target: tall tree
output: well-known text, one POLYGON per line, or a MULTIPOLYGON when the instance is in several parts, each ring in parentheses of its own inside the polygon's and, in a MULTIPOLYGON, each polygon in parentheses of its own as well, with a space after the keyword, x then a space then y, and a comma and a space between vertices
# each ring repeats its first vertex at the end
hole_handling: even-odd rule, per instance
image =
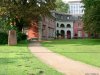
POLYGON ((85 12, 83 16, 84 25, 84 29, 88 32, 95 33, 100 33, 100 1, 98 0, 83 0, 85 10, 84 8, 84 10, 85 12))
POLYGON ((21 18, 23 18, 28 21, 31 19, 39 19, 41 16, 46 15, 50 15, 50 10, 54 10, 55 6, 55 0, 1 0, 0 3, 0 8, 5 9, 2 13, 0 11, 0 14, 4 15, 5 14, 8 16, 12 17, 19 16, 21 18))
POLYGON ((68 4, 65 3, 61 0, 56 0, 55 5, 56 3, 56 11, 60 12, 64 12, 67 13, 68 11, 68 4))
POLYGON ((2 13, 0 11, 0 14, 5 15, 7 15, 7 17, 11 17, 12 19, 13 20, 17 21, 16 22, 15 24, 14 21, 12 22, 11 26, 12 24, 15 25, 16 24, 18 30, 21 31, 23 26, 23 18, 24 20, 28 25, 32 25, 33 20, 35 20, 36 23, 38 23, 39 29, 39 40, 41 40, 41 35, 40 37, 41 33, 41 25, 39 24, 42 24, 38 21, 40 21, 42 16, 47 16, 45 15, 49 16, 48 15, 50 16, 50 10, 54 10, 55 6, 55 0, 0 0, 0 8, 3 9, 4 7, 5 11, 4 9, 2 13), (15 19, 13 19, 14 17, 15 19))

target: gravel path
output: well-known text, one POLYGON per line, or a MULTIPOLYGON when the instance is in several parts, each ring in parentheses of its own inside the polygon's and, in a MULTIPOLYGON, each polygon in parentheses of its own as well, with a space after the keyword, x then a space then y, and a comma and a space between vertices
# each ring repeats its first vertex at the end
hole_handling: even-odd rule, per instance
POLYGON ((56 53, 54 53, 46 48, 41 46, 38 42, 33 42, 35 43, 30 43, 29 46, 29 48, 33 54, 46 64, 50 65, 50 66, 58 71, 63 73, 65 75, 100 75, 100 68, 95 67, 90 65, 85 64, 79 61, 76 61, 63 56, 56 53))

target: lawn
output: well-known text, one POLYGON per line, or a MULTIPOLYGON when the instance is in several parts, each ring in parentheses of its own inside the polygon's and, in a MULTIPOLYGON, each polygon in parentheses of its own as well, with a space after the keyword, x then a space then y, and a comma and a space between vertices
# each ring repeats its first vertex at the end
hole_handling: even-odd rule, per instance
POLYGON ((22 43, 23 44, 19 44, 16 46, 10 46, 4 45, 0 45, 0 75, 42 75, 42 73, 44 73, 43 75, 64 75, 56 71, 50 67, 49 67, 43 63, 38 59, 30 53, 29 49, 27 47, 27 43, 24 42, 24 44, 22 43))
POLYGON ((74 60, 79 61, 92 65, 99 67, 100 67, 100 39, 73 39, 69 40, 53 40, 41 42, 43 43, 41 44, 54 52, 58 53, 74 60))

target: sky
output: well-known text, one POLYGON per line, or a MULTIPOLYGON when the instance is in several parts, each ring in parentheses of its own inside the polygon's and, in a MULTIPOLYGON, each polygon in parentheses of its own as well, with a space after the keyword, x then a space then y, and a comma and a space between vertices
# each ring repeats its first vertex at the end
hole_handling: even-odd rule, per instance
POLYGON ((66 3, 69 1, 81 1, 79 0, 61 0, 66 3))

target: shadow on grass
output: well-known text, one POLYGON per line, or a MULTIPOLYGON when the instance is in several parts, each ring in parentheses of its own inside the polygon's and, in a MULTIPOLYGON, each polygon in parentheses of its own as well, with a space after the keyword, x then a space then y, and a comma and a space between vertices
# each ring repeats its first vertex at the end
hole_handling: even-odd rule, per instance
MULTIPOLYGON (((36 46, 34 47, 39 47, 42 45, 41 44, 43 45, 47 47, 55 47, 52 45, 56 45, 54 44, 59 45, 66 45, 71 44, 76 46, 87 45, 91 45, 89 46, 96 45, 100 45, 100 39, 61 39, 57 40, 52 40, 39 42, 37 41, 29 41, 25 40, 20 42, 16 45, 14 46, 21 47, 31 47, 36 46), (40 43, 41 43, 40 45, 39 43, 40 43)), ((6 45, 0 45, 1 46, 8 46, 6 45)), ((13 47, 13 46, 12 45, 12 47, 13 47)))
POLYGON ((62 45, 66 44, 64 45, 72 44, 77 46, 84 45, 100 45, 100 39, 71 39, 67 40, 63 39, 65 40, 51 40, 51 42, 47 42, 47 41, 42 42, 42 44, 50 47, 51 46, 53 46, 54 44, 58 45, 56 44, 62 45), (50 45, 50 44, 51 44, 52 45, 50 45), (49 45, 48 45, 48 44, 49 44, 49 45))
MULTIPOLYGON (((25 47, 28 45, 28 41, 26 40, 18 42, 17 41, 17 45, 12 45, 12 48, 14 46, 25 47)), ((7 44, 0 44, 0 46, 10 46, 7 44)))
POLYGON ((28 61, 34 57, 15 57, 13 58, 0 58, 0 65, 1 65, 5 64, 3 65, 10 64, 14 64, 18 62, 18 60, 28 61))
POLYGON ((16 62, 16 60, 11 58, 0 58, 0 64, 11 64, 16 62))

